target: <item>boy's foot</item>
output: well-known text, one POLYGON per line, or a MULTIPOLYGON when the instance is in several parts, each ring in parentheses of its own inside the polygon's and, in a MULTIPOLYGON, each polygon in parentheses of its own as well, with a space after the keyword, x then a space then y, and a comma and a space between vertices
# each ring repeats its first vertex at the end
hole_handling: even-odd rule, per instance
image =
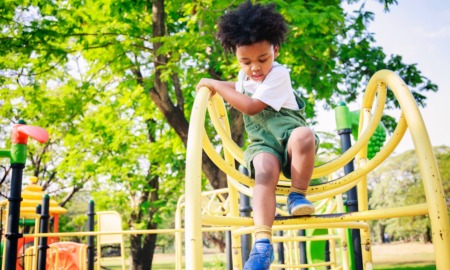
POLYGON ((269 239, 262 239, 256 240, 252 250, 247 261, 244 266, 244 270, 266 270, 270 269, 270 263, 274 260, 273 247, 269 239))
POLYGON ((293 192, 292 192, 288 195, 287 202, 287 206, 289 214, 293 216, 302 216, 309 215, 313 214, 315 210, 315 206, 310 202, 306 199, 304 195, 299 193, 293 192))

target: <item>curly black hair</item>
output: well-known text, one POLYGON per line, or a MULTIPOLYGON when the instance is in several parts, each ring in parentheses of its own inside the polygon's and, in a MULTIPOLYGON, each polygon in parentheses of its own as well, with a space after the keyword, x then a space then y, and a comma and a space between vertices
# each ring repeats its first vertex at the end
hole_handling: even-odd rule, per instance
POLYGON ((218 26, 218 32, 217 37, 225 51, 235 53, 238 46, 250 45, 257 42, 266 41, 273 45, 280 45, 284 40, 288 29, 285 21, 282 15, 276 11, 274 4, 263 5, 259 4, 252 4, 251 1, 247 1, 239 6, 236 10, 228 12, 222 16, 218 26))

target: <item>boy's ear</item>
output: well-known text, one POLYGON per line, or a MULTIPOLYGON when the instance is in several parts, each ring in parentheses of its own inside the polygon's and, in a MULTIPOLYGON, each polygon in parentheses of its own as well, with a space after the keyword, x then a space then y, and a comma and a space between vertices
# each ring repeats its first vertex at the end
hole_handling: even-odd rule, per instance
POLYGON ((274 47, 274 57, 275 59, 278 55, 279 51, 279 47, 280 46, 276 45, 274 47))

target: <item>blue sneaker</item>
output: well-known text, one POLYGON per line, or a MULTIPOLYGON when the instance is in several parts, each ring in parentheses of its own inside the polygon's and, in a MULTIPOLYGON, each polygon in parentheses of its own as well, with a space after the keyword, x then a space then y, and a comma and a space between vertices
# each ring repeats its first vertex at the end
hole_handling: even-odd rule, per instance
POLYGON ((287 206, 289 214, 293 216, 304 216, 313 214, 315 210, 315 206, 310 202, 306 199, 304 195, 299 193, 293 192, 292 192, 288 195, 287 202, 287 206))
POLYGON ((247 261, 244 266, 244 270, 266 270, 270 269, 270 265, 274 259, 273 247, 269 239, 265 238, 256 240, 252 250, 247 261))

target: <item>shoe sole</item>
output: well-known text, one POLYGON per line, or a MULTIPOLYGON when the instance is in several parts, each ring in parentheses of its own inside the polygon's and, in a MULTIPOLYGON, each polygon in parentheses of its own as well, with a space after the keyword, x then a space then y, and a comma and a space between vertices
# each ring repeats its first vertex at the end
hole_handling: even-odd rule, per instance
POLYGON ((294 216, 305 216, 313 214, 315 211, 315 207, 312 205, 299 205, 291 210, 291 215, 294 216))

